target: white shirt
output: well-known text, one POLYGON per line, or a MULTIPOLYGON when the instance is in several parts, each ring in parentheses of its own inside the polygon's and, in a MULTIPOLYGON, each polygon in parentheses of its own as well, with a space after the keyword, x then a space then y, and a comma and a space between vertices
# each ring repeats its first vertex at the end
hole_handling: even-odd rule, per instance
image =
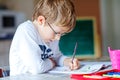
POLYGON ((18 26, 18 27, 15 34, 11 45, 9 58, 10 68, 10 75, 15 75, 29 73, 35 74, 42 73, 49 71, 51 68, 52 70, 53 65, 50 59, 49 59, 50 57, 54 59, 56 61, 57 65, 62 66, 63 66, 63 62, 66 57, 62 55, 62 54, 59 50, 58 43, 60 42, 56 41, 52 42, 48 45, 40 38, 40 36, 37 31, 32 22, 28 20, 28 21, 25 22, 18 26))

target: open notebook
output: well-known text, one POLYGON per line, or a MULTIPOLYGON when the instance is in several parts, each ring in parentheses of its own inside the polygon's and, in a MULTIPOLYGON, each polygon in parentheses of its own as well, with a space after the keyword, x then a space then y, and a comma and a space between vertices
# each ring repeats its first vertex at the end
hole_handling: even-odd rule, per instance
POLYGON ((100 64, 90 64, 86 65, 81 65, 81 67, 77 70, 70 71, 72 70, 70 70, 66 67, 56 67, 50 71, 48 72, 51 73, 55 73, 68 74, 89 74, 97 72, 104 69, 108 67, 110 65, 100 64))

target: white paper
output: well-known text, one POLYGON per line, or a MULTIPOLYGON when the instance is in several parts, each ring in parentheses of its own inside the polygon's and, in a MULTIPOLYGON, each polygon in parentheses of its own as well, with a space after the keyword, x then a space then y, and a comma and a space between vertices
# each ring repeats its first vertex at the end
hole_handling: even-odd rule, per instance
POLYGON ((102 69, 101 68, 105 67, 104 66, 104 64, 88 64, 90 65, 85 65, 81 66, 78 70, 74 70, 72 71, 67 68, 68 67, 56 67, 50 71, 48 72, 51 73, 56 73, 69 74, 90 74, 98 71, 102 69))

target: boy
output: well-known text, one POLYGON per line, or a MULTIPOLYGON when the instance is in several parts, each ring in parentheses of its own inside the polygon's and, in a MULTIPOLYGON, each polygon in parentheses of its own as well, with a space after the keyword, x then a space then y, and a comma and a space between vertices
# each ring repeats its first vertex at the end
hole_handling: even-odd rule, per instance
POLYGON ((10 75, 16 75, 28 73, 36 74, 41 73, 47 72, 53 68, 58 65, 61 66, 66 66, 70 68, 72 70, 78 69, 79 67, 79 63, 77 59, 74 59, 72 63, 71 61, 72 59, 65 56, 59 51, 59 47, 58 46, 60 37, 66 33, 70 32, 74 27, 76 21, 74 8, 73 3, 72 4, 71 0, 39 0, 39 1, 34 10, 32 21, 29 20, 19 25, 14 36, 11 46, 10 51, 10 75))

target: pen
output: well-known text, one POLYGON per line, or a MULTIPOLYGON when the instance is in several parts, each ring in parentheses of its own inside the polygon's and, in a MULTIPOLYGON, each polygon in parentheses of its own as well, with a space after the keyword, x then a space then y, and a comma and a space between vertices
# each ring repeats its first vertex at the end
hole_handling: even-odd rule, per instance
POLYGON ((118 78, 120 78, 120 72, 108 72, 107 74, 103 74, 103 76, 113 77, 118 78))
POLYGON ((83 75, 83 77, 87 78, 96 79, 94 80, 99 80, 103 79, 108 80, 109 78, 105 76, 95 75, 83 75))
POLYGON ((76 42, 73 54, 72 59, 72 64, 75 57, 77 46, 77 42, 76 42))
POLYGON ((111 75, 115 75, 113 74, 120 75, 120 72, 109 72, 106 74, 111 75))
POLYGON ((103 76, 108 77, 119 78, 120 78, 120 75, 116 75, 116 74, 113 75, 103 74, 103 76))

